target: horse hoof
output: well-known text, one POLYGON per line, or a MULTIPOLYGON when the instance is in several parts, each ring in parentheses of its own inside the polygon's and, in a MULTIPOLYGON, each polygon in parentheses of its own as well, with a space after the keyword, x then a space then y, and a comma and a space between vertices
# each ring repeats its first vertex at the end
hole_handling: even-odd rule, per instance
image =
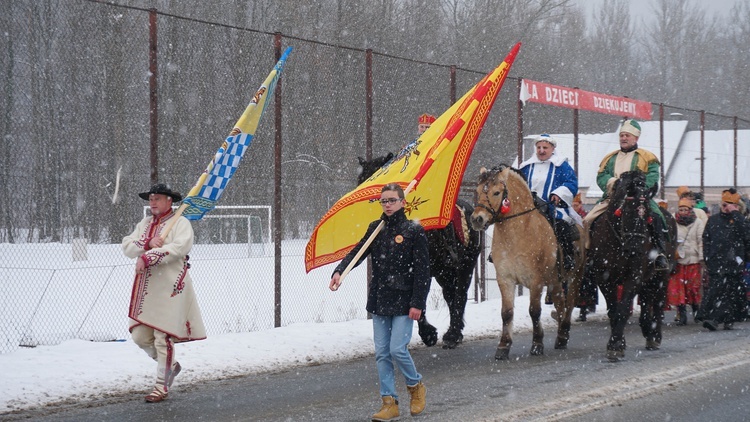
POLYGON ((436 345, 438 340, 437 335, 433 335, 435 336, 422 337, 423 343, 428 347, 430 347, 436 345))
POLYGON ((543 344, 533 344, 530 351, 530 354, 534 356, 539 356, 544 354, 544 348, 543 344))
POLYGON ((660 346, 660 342, 658 342, 653 340, 649 340, 646 344, 646 350, 659 350, 660 346))
POLYGON ((459 331, 455 331, 449 330, 444 334, 442 339, 444 346, 444 348, 448 348, 452 349, 461 344, 463 340, 463 334, 459 331))
POLYGON ((433 328, 432 330, 428 329, 424 330, 419 330, 419 334, 424 344, 428 347, 434 346, 438 341, 437 330, 433 328))
POLYGON ((449 341, 444 340, 442 348, 445 349, 454 349, 456 348, 458 344, 457 342, 449 341))
POLYGON ((606 354, 607 359, 611 362, 619 362, 622 356, 623 358, 624 356, 624 351, 607 350, 607 356, 606 354))
POLYGON ((559 350, 563 350, 567 349, 567 346, 568 340, 559 338, 556 341, 554 348, 559 350))
POLYGON ((495 356, 496 361, 497 360, 509 360, 509 348, 497 348, 495 356))

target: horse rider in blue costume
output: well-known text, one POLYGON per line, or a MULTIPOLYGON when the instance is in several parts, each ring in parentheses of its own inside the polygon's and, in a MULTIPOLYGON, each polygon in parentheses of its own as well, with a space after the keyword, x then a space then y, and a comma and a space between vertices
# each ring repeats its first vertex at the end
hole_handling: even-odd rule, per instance
MULTIPOLYGON (((654 193, 658 191, 660 176, 660 163, 657 157, 649 151, 638 147, 637 142, 641 133, 641 127, 637 121, 630 119, 622 123, 619 134, 620 149, 612 152, 605 156, 600 165, 597 175, 597 184, 604 193, 602 198, 584 219, 584 227, 589 230, 595 219, 605 211, 608 205, 610 192, 615 182, 622 173, 637 169, 646 174, 646 186, 654 193)), ((654 261, 655 267, 659 270, 666 270, 670 267, 665 252, 667 225, 663 213, 652 197, 649 202, 650 211, 653 217, 652 222, 649 226, 653 243, 657 251, 654 261)))
POLYGON ((566 270, 573 270, 575 263, 573 242, 579 238, 579 233, 574 224, 582 225, 581 217, 572 208, 573 200, 578 191, 578 183, 576 173, 565 157, 557 155, 555 151, 557 142, 554 138, 547 134, 542 134, 536 138, 535 143, 536 154, 520 165, 520 170, 524 175, 530 190, 538 197, 547 203, 546 209, 548 218, 553 225, 554 231, 563 253, 563 265, 566 270))

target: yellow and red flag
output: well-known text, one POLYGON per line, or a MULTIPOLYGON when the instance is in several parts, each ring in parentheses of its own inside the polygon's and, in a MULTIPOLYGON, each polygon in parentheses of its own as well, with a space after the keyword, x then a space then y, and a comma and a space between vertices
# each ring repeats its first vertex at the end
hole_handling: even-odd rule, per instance
POLYGON ((404 147, 402 151, 364 182, 336 202, 317 224, 306 247, 305 256, 306 271, 341 260, 359 241, 364 234, 370 222, 379 218, 382 210, 378 202, 381 188, 387 183, 398 183, 405 189, 412 181, 416 181, 415 187, 407 193, 405 211, 408 218, 419 221, 425 229, 443 228, 448 224, 457 198, 463 176, 474 146, 520 47, 518 42, 513 48, 502 63, 487 75, 435 121, 421 136, 404 147))

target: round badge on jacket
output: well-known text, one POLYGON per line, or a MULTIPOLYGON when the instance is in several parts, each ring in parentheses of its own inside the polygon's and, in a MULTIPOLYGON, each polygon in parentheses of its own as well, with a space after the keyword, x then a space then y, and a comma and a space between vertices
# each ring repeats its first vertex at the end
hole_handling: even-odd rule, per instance
POLYGON ((404 239, 402 235, 397 235, 395 238, 395 242, 399 244, 403 242, 404 239))

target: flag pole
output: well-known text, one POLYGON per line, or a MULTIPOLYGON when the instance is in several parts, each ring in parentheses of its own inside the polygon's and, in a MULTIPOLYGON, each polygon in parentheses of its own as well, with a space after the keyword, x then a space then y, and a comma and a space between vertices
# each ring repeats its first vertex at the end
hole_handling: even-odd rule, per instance
POLYGON ((175 215, 170 219, 165 228, 159 236, 165 241, 167 236, 177 221, 179 216, 181 216, 184 211, 188 206, 188 205, 184 203, 175 211, 175 215))
MULTIPOLYGON (((335 286, 334 290, 338 290, 338 288, 348 274, 364 253, 369 247, 379 233, 385 225, 385 221, 381 220, 379 225, 376 228, 344 270, 340 276, 339 285, 335 286)), ((414 187, 418 181, 417 179, 413 179, 404 191, 404 198, 414 187)))

